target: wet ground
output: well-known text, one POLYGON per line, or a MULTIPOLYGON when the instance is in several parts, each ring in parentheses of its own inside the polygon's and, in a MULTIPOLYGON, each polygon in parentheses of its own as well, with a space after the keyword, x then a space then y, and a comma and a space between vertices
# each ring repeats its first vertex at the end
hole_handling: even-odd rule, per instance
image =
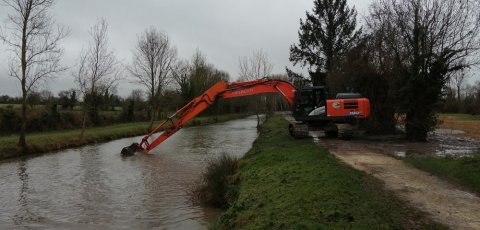
POLYGON ((315 140, 318 145, 328 148, 330 152, 339 159, 352 167, 365 172, 383 181, 386 189, 390 190, 414 207, 426 213, 436 221, 450 227, 452 229, 480 229, 480 198, 474 194, 465 191, 450 183, 428 173, 415 168, 407 164, 400 160, 388 155, 393 151, 405 151, 405 148, 413 148, 414 146, 406 144, 397 146, 386 143, 369 143, 357 141, 344 141, 336 139, 329 139, 321 138, 315 140))
MULTIPOLYGON (((455 158, 472 156, 480 154, 480 141, 464 137, 455 137, 460 131, 442 129, 431 133, 428 143, 413 143, 400 140, 394 137, 373 137, 375 140, 343 140, 323 138, 314 138, 314 142, 321 146, 326 148, 339 159, 352 167, 366 172, 384 182, 386 189, 393 191, 402 199, 429 215, 432 219, 453 229, 480 229, 480 197, 428 173, 415 168, 394 157, 404 157, 408 156, 419 157, 426 156, 451 157, 455 158)), ((314 136, 323 136, 318 133, 314 136)))
POLYGON ((126 229, 142 229, 156 227, 171 229, 203 229, 219 215, 219 210, 207 208, 192 204, 189 200, 188 193, 193 183, 198 180, 208 161, 224 153, 240 157, 248 151, 257 136, 256 117, 249 118, 211 125, 183 129, 147 155, 142 154, 126 158, 120 156, 120 148, 139 141, 142 137, 128 138, 91 146, 63 151, 22 160, 18 159, 0 162, 0 229, 8 229, 21 227, 34 228, 89 229, 93 228, 126 229))
MULTIPOLYGON (((395 136, 374 136, 364 137, 350 140, 349 143, 354 143, 360 145, 362 145, 370 151, 377 153, 389 155, 396 157, 417 157, 428 156, 449 157, 456 158, 467 157, 476 155, 480 155, 480 140, 464 136, 458 136, 458 134, 462 134, 464 131, 445 129, 438 129, 429 134, 428 142, 411 142, 404 140, 401 135, 395 136)), ((326 136, 320 131, 318 132, 310 132, 310 136, 322 138, 326 136)))
MULTIPOLYGON (((480 201, 479 197, 437 177, 408 165, 396 157, 413 156, 417 157, 428 156, 437 156, 442 157, 449 156, 454 158, 471 156, 480 154, 480 141, 472 138, 458 136, 462 131, 443 129, 439 129, 429 135, 429 143, 413 143, 402 140, 399 136, 381 136, 364 139, 343 140, 326 138, 323 132, 310 132, 314 142, 320 146, 326 148, 336 157, 352 167, 363 171, 384 182, 385 188, 393 192, 399 197, 412 206, 428 214, 432 219, 453 229, 480 229, 480 201)), ((287 120, 294 121, 290 115, 284 114, 287 120)))

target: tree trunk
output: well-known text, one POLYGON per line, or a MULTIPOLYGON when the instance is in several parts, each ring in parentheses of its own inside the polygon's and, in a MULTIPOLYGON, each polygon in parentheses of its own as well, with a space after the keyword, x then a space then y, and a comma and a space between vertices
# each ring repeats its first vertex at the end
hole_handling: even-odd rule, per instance
POLYGON ((457 86, 457 98, 460 105, 461 102, 461 86, 459 83, 457 86))
POLYGON ((153 126, 153 124, 155 120, 155 110, 153 106, 151 106, 150 109, 150 123, 148 129, 148 131, 151 131, 153 126))
POLYGON ((22 153, 26 153, 27 149, 26 148, 26 136, 27 118, 26 112, 27 108, 27 103, 26 96, 24 93, 22 101, 21 120, 21 126, 19 139, 18 146, 22 148, 21 149, 22 153))
POLYGON ((28 11, 23 23, 22 33, 21 56, 21 71, 22 77, 21 81, 22 93, 22 112, 21 117, 22 117, 20 133, 18 146, 22 148, 22 153, 26 153, 27 150, 26 145, 26 139, 27 117, 26 113, 27 107, 27 98, 28 94, 26 87, 27 81, 26 83, 27 73, 27 61, 26 57, 27 53, 27 29, 28 17, 30 12, 28 11))
POLYGON ((430 122, 429 121, 428 117, 425 117, 426 114, 425 111, 412 111, 407 113, 405 127, 407 140, 414 141, 426 142, 427 140, 428 133, 430 125, 426 123, 430 122))
MULTIPOLYGON (((83 140, 84 134, 86 127, 86 120, 88 108, 88 105, 86 104, 84 104, 83 107, 83 116, 82 127, 79 139, 79 143, 80 142, 83 140)), ((85 99, 84 102, 85 103, 85 99)))

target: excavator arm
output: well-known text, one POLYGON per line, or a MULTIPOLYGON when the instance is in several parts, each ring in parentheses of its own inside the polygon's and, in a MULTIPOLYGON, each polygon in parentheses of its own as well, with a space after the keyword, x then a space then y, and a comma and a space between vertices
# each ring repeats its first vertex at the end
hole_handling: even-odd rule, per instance
POLYGON ((295 90, 294 86, 287 82, 279 80, 262 79, 262 80, 229 83, 222 81, 215 84, 201 95, 191 101, 167 119, 162 122, 145 136, 139 144, 135 143, 128 147, 125 147, 122 151, 122 155, 129 155, 133 154, 137 151, 141 151, 147 153, 160 144, 179 130, 192 119, 206 109, 218 99, 221 98, 225 99, 266 93, 279 93, 283 95, 286 100, 290 105, 293 104, 295 90), (149 139, 157 132, 163 130, 165 131, 149 143, 149 139))

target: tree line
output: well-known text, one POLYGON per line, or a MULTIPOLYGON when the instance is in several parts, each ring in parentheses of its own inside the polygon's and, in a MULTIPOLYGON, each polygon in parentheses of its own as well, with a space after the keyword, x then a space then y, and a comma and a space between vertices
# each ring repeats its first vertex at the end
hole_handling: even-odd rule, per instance
MULTIPOLYGON (((308 69, 308 77, 286 68, 286 74, 271 75, 272 66, 263 50, 255 51, 250 57, 239 57, 239 80, 250 80, 266 77, 286 79, 297 85, 326 85, 332 98, 338 92, 357 91, 369 98, 372 104, 372 117, 367 128, 372 133, 395 133, 397 117, 404 117, 406 136, 412 140, 426 140, 428 132, 436 126, 436 111, 477 111, 480 98, 478 86, 473 86, 463 93, 461 73, 478 64, 480 21, 480 3, 475 0, 441 1, 429 0, 376 0, 371 5, 362 27, 357 26, 357 11, 347 6, 347 0, 314 0, 314 9, 306 14, 306 18, 300 20, 299 41, 290 47, 290 62, 308 69)), ((1 0, 11 11, 7 18, 7 26, 1 30, 0 38, 9 48, 13 57, 9 64, 9 74, 19 81, 21 89, 19 123, 19 147, 26 148, 25 136, 29 123, 27 111, 35 99, 38 86, 61 73, 70 72, 74 77, 78 90, 63 92, 61 98, 70 110, 79 99, 81 103, 81 116, 76 115, 75 127, 81 119, 81 138, 86 127, 102 120, 99 112, 111 98, 119 81, 129 76, 137 84, 143 86, 143 92, 135 91, 121 103, 124 111, 122 119, 131 120, 141 117, 150 121, 150 126, 167 111, 174 111, 218 81, 231 79, 227 72, 217 69, 198 49, 188 61, 179 58, 175 47, 166 34, 150 27, 139 35, 133 51, 133 60, 126 64, 120 62, 109 42, 107 20, 100 18, 89 29, 89 40, 78 56, 75 66, 68 68, 61 64, 62 49, 59 43, 71 32, 68 28, 57 25, 49 11, 54 4, 54 0, 1 0)), ((285 109, 278 96, 268 97, 259 96, 253 99, 216 103, 207 113, 251 110, 259 112, 259 104, 264 109, 285 109)), ((51 114, 56 114, 56 104, 52 102, 51 114)))
MULTIPOLYGON (((76 127, 81 127, 79 141, 81 141, 86 127, 90 125, 103 125, 121 121, 150 120, 149 130, 151 129, 155 120, 165 117, 165 113, 175 111, 218 81, 227 81, 231 78, 228 73, 218 69, 206 60, 206 58, 198 49, 189 61, 178 58, 175 46, 170 41, 167 35, 154 28, 147 29, 138 37, 133 54, 133 60, 127 64, 121 63, 109 43, 108 22, 101 17, 89 30, 89 41, 81 51, 73 67, 68 68, 60 63, 63 51, 59 43, 70 34, 69 28, 56 24, 50 12, 55 0, 1 0, 10 10, 6 26, 1 30, 0 38, 8 47, 13 57, 9 64, 9 74, 20 82, 21 97, 17 98, 1 97, 2 102, 8 104, 17 103, 21 105, 19 114, 11 105, 0 109, 2 132, 10 133, 19 131, 19 146, 26 152, 27 148, 25 137, 27 131, 40 131, 76 127), (60 92, 57 98, 47 91, 37 91, 40 85, 65 72, 70 72, 78 88, 60 92), (114 94, 119 81, 125 79, 127 75, 137 84, 143 86, 144 91, 134 90, 128 98, 123 99, 114 94), (100 110, 112 109, 119 106, 123 106, 122 113, 115 117, 105 115, 100 110), (81 114, 72 111, 77 105, 81 105, 81 114), (44 104, 41 110, 34 109, 36 104, 44 104), (62 108, 58 108, 59 103, 62 108)), ((218 103, 205 112, 208 114, 231 112, 245 112, 253 104, 240 100, 218 103)), ((270 65, 268 59, 264 54, 261 64, 270 65)), ((242 70, 254 68, 246 64, 242 70)))
POLYGON ((395 133, 398 118, 403 116, 407 139, 418 141, 426 141, 428 132, 437 124, 436 115, 437 111, 466 112, 478 112, 480 98, 478 87, 480 83, 468 89, 468 94, 460 95, 460 87, 456 88, 457 96, 456 106, 462 105, 463 110, 453 109, 452 104, 455 90, 450 85, 461 74, 478 64, 480 43, 480 2, 475 0, 442 1, 430 0, 375 0, 370 6, 362 27, 357 26, 357 11, 347 6, 346 0, 315 0, 313 11, 306 13, 306 19, 300 21, 299 42, 290 47, 290 59, 294 64, 309 68, 309 76, 305 77, 287 69, 290 78, 299 83, 304 83, 306 79, 314 85, 327 85, 332 96, 339 92, 357 91, 369 98, 372 105, 372 117, 367 128, 373 133, 395 133))

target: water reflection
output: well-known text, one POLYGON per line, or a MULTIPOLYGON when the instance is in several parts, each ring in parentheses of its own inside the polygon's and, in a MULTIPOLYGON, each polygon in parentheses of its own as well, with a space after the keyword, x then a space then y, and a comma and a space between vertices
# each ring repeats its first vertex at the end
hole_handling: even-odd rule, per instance
POLYGON ((121 148, 139 140, 142 137, 128 138, 107 143, 59 152, 25 160, 7 161, 0 163, 0 229, 9 229, 17 227, 62 228, 92 228, 139 229, 160 227, 170 229, 203 229, 218 215, 219 210, 193 205, 190 201, 187 193, 193 183, 198 180, 207 162, 223 153, 241 156, 250 148, 257 135, 255 116, 251 118, 205 126, 182 129, 148 155, 139 154, 133 157, 122 158, 119 153, 121 148))

